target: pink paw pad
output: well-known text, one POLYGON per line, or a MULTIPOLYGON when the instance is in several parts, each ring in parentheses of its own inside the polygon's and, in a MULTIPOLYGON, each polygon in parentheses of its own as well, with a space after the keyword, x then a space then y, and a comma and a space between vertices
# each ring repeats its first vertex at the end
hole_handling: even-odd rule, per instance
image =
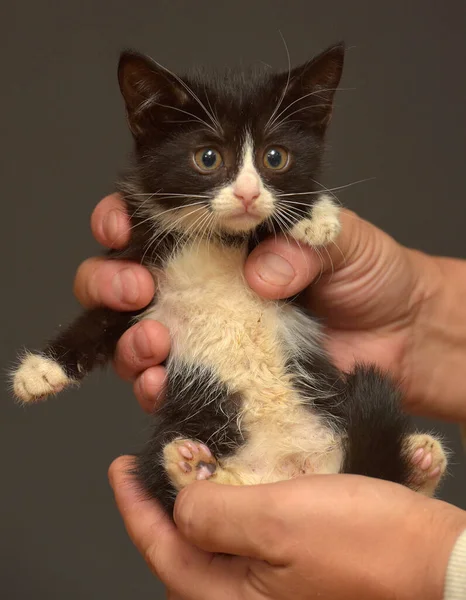
POLYGON ((194 480, 205 480, 210 478, 216 471, 216 462, 209 448, 204 444, 187 440, 182 440, 175 442, 177 455, 183 460, 177 460, 177 465, 184 475, 190 476, 194 480))
POLYGON ((197 471, 196 480, 205 480, 211 477, 211 475, 216 471, 216 465, 212 463, 205 463, 204 461, 200 461, 197 466, 197 471))
POLYGON ((433 459, 432 453, 424 448, 417 449, 412 458, 412 463, 422 470, 425 471, 429 469, 432 465, 433 459))
POLYGON ((432 495, 446 469, 447 459, 444 451, 439 441, 432 437, 426 434, 412 435, 409 441, 409 446, 410 461, 413 466, 412 481, 414 488, 428 495, 432 495))

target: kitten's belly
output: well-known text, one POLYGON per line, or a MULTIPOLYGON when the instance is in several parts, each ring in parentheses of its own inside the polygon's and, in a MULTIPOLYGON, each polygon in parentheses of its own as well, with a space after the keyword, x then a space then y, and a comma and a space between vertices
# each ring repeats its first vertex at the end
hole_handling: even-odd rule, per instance
POLYGON ((284 469, 289 470, 289 457, 296 453, 307 455, 325 454, 334 449, 335 441, 330 433, 308 409, 292 386, 291 376, 286 367, 286 360, 299 344, 307 344, 309 351, 315 343, 311 322, 307 321, 292 307, 261 299, 251 291, 243 277, 243 269, 246 253, 244 249, 196 243, 196 248, 186 248, 169 262, 162 276, 158 276, 157 303, 142 316, 160 321, 169 329, 172 342, 169 369, 177 369, 182 362, 184 367, 204 365, 234 392, 239 392, 242 399, 241 422, 248 435, 248 459, 257 471, 260 464, 270 465, 272 446, 279 455, 284 469))
POLYGON ((222 381, 229 384, 235 389, 243 389, 245 384, 258 377, 267 379, 268 386, 284 378, 284 359, 279 337, 279 318, 280 306, 276 303, 263 301, 249 289, 242 275, 245 253, 243 249, 222 247, 196 244, 196 248, 186 248, 169 262, 162 276, 158 276, 157 304, 146 312, 144 318, 156 319, 166 325, 170 332, 172 341, 171 359, 210 367, 222 381))

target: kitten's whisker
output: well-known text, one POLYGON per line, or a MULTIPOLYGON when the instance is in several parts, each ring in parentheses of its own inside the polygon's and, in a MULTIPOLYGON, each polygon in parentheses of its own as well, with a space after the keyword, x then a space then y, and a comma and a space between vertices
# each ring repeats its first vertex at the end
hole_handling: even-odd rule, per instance
POLYGON ((277 212, 274 216, 279 226, 280 230, 284 236, 288 244, 288 246, 291 246, 290 241, 286 233, 287 226, 286 223, 277 212))
POLYGON ((196 226, 188 238, 188 242, 189 241, 194 238, 194 243, 193 247, 191 251, 195 254, 196 250, 198 255, 199 254, 201 246, 202 241, 206 238, 202 235, 203 231, 202 230, 207 228, 207 225, 211 219, 212 213, 205 213, 198 223, 196 221, 196 226), (195 245, 197 239, 197 250, 195 245))
POLYGON ((208 195, 192 194, 173 193, 160 191, 153 195, 171 197, 192 198, 210 199, 208 195))
POLYGON ((343 262, 343 266, 346 266, 346 258, 344 254, 341 249, 335 241, 332 241, 332 244, 337 248, 339 252, 342 257, 343 262))
POLYGON ((208 95, 207 92, 206 86, 204 84, 204 93, 208 104, 210 109, 210 112, 215 123, 219 130, 219 131, 223 131, 217 115, 213 109, 208 95))
POLYGON ((282 208, 286 208, 290 210, 299 211, 295 214, 300 214, 301 218, 309 213, 309 209, 313 206, 307 203, 290 201, 277 201, 276 206, 282 208))
POLYGON ((205 203, 201 201, 197 202, 191 203, 187 205, 173 207, 169 209, 165 210, 161 212, 154 212, 153 215, 156 218, 161 216, 169 212, 182 209, 187 208, 198 205, 202 205, 205 206, 205 203))
MULTIPOLYGON (((294 225, 302 219, 302 215, 297 215, 288 209, 288 215, 286 211, 287 209, 283 210, 283 207, 280 212, 282 219, 287 219, 288 222, 290 226, 290 229, 292 229, 294 225)), ((299 242, 298 244, 304 261, 306 264, 306 258, 302 246, 299 242)))
POLYGON ((140 263, 143 263, 146 255, 149 251, 157 242, 161 243, 177 226, 182 220, 188 217, 198 211, 203 209, 205 206, 201 206, 186 214, 188 215, 182 215, 177 219, 169 224, 166 224, 161 221, 157 221, 157 215, 154 215, 154 219, 161 228, 161 231, 157 231, 155 235, 151 239, 148 244, 140 263))
MULTIPOLYGON (((206 107, 192 89, 178 76, 167 68, 160 64, 155 61, 157 65, 171 75, 185 89, 199 105, 205 112, 207 116, 211 119, 212 123, 216 124, 215 120, 212 114, 208 111, 206 107)), ((222 131, 221 127, 219 131, 222 131)))
POLYGON ((305 110, 327 107, 331 107, 331 104, 320 104, 316 105, 307 105, 303 107, 297 109, 289 114, 286 115, 269 129, 269 133, 273 133, 275 131, 285 122, 295 114, 305 110))
POLYGON ((207 249, 209 257, 210 257, 212 241, 213 231, 213 226, 215 219, 216 215, 212 212, 210 215, 210 217, 205 225, 205 229, 207 233, 207 249))
POLYGON ((273 126, 274 124, 280 117, 283 114, 288 110, 295 104, 309 97, 314 96, 318 96, 319 93, 327 92, 346 91, 353 91, 355 88, 342 88, 339 87, 335 88, 320 89, 306 94, 295 100, 289 104, 276 116, 272 122, 267 124, 267 126, 273 126))
MULTIPOLYGON (((312 179, 312 181, 321 187, 325 191, 329 193, 343 189, 345 189, 361 183, 364 183, 376 179, 373 177, 354 181, 344 185, 336 186, 332 188, 328 188, 321 183, 316 180, 312 179)), ((304 192, 282 193, 276 194, 276 198, 280 198, 293 196, 306 195, 317 195, 322 194, 322 190, 313 190, 311 191, 304 192)))
POLYGON ((188 228, 183 231, 181 236, 180 241, 190 241, 194 237, 196 237, 197 229, 201 228, 203 224, 211 214, 207 212, 198 216, 195 220, 188 228))
POLYGON ((131 199, 131 197, 148 196, 160 196, 158 195, 167 196, 185 197, 190 198, 209 198, 209 196, 205 195, 190 194, 176 193, 164 192, 160 190, 157 192, 132 194, 128 196, 123 196, 123 198, 131 199))
POLYGON ((168 108, 166 109, 174 110, 192 117, 194 119, 202 124, 210 130, 216 135, 218 135, 218 131, 211 125, 210 125, 205 121, 199 117, 198 117, 192 113, 189 112, 174 106, 166 105, 153 101, 152 100, 152 104, 154 104, 163 108, 168 108))
POLYGON ((313 284, 315 284, 319 282, 324 272, 324 261, 322 256, 317 246, 313 246, 313 249, 316 253, 320 260, 321 266, 320 272, 318 276, 313 282, 313 284))
POLYGON ((277 236, 276 231, 272 217, 273 216, 268 216, 266 220, 270 225, 272 229, 273 235, 274 233, 275 242, 277 242, 277 236))
POLYGON ((323 246, 323 248, 327 254, 330 262, 331 268, 331 274, 329 279, 328 282, 331 283, 333 277, 335 272, 333 261, 329 251, 327 247, 325 246, 323 246))
POLYGON ((274 110, 270 116, 263 130, 267 130, 271 122, 274 118, 282 103, 286 95, 289 85, 291 77, 291 62, 289 50, 284 37, 280 30, 280 35, 284 44, 287 56, 288 64, 288 72, 287 81, 284 89, 274 110))
POLYGON ((375 179, 375 177, 371 177, 373 178, 368 178, 360 180, 355 181, 345 185, 332 188, 328 188, 324 185, 318 181, 311 178, 313 182, 321 187, 331 195, 337 202, 341 204, 341 203, 337 197, 333 192, 340 189, 345 189, 349 187, 351 187, 360 183, 364 183, 375 179))

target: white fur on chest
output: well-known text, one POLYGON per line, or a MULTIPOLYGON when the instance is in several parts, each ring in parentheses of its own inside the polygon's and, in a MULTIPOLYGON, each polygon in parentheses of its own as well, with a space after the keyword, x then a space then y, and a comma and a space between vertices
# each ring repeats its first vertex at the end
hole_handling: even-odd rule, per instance
POLYGON ((157 303, 143 317, 159 320, 170 330, 172 341, 171 358, 211 368, 222 381, 236 390, 244 388, 245 376, 250 380, 264 369, 273 372, 284 364, 278 337, 278 315, 281 307, 276 303, 263 301, 250 290, 242 275, 246 250, 239 248, 229 248, 205 243, 197 244, 187 247, 169 261, 162 276, 158 278, 157 303))
MULTIPOLYGON (((158 274, 157 302, 143 316, 163 323, 170 331, 172 343, 169 369, 176 369, 178 364, 208 367, 230 391, 240 393, 242 400, 241 425, 247 432, 249 442, 242 460, 251 463, 252 472, 257 473, 261 481, 282 478, 280 474, 267 474, 266 465, 283 463, 283 468, 290 469, 289 464, 299 462, 298 470, 302 470, 308 458, 314 463, 336 448, 333 436, 310 411, 302 406, 302 400, 293 387, 291 376, 286 368, 286 362, 292 352, 315 352, 317 330, 290 306, 260 299, 248 286, 242 273, 247 250, 197 242, 191 247, 186 247, 170 259, 162 275, 158 274), (309 330, 303 333, 303 325, 309 330)), ((309 375, 309 389, 312 394, 312 376, 309 375)))

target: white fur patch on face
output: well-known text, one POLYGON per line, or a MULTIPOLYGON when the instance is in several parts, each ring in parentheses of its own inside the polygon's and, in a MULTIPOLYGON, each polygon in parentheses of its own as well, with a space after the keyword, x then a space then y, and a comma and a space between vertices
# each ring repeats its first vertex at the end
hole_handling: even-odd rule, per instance
POLYGON ((235 181, 221 189, 213 199, 211 205, 213 212, 217 218, 217 228, 232 232, 245 232, 253 230, 262 222, 271 216, 274 210, 274 199, 271 193, 265 187, 254 163, 254 152, 252 139, 248 136, 243 147, 243 158, 241 166, 235 181))

